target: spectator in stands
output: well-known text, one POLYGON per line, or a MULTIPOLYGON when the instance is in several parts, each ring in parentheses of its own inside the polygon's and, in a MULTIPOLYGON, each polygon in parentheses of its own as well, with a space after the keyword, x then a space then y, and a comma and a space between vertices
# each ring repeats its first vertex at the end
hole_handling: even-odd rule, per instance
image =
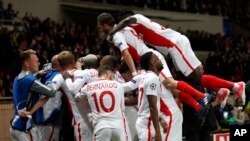
POLYGON ((5 12, 5 19, 10 20, 12 20, 17 17, 17 16, 19 12, 18 11, 14 11, 12 5, 12 3, 9 3, 5 12))

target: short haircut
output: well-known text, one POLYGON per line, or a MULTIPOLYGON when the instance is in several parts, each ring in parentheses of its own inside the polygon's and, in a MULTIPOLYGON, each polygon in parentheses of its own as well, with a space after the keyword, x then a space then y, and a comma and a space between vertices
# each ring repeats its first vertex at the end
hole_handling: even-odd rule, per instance
POLYGON ((108 71, 110 71, 114 72, 114 70, 111 66, 107 65, 103 65, 99 67, 98 72, 98 76, 100 77, 101 76, 108 71))
POLYGON ((99 66, 99 64, 97 56, 93 54, 89 54, 87 55, 83 57, 82 58, 83 62, 84 60, 84 68, 87 69, 94 68, 98 68, 99 66))
POLYGON ((67 51, 63 51, 58 54, 58 59, 59 63, 61 66, 63 68, 70 65, 75 65, 75 58, 73 54, 71 52, 67 51))
POLYGON ((153 54, 153 52, 149 51, 151 52, 148 52, 142 55, 140 59, 140 64, 142 69, 149 70, 150 61, 153 54))
POLYGON ((108 65, 114 68, 115 69, 118 65, 120 62, 118 58, 114 56, 110 55, 106 55, 102 58, 102 62, 106 63, 101 65, 108 65))
POLYGON ((58 59, 58 54, 54 55, 51 59, 51 67, 54 68, 59 66, 60 65, 58 59))
POLYGON ((97 60, 88 60, 84 62, 84 68, 88 69, 93 68, 98 68, 99 66, 99 64, 97 60))
POLYGON ((24 62, 29 59, 30 59, 31 54, 35 54, 36 56, 36 51, 35 51, 31 49, 27 49, 29 50, 22 51, 20 54, 20 59, 23 66, 24 64, 24 62))
POLYGON ((104 13, 100 14, 97 18, 97 23, 98 21, 101 25, 106 24, 110 26, 114 26, 115 25, 115 21, 113 16, 111 14, 107 13, 104 13))
POLYGON ((123 9, 119 11, 117 21, 118 19, 118 23, 119 22, 124 19, 135 14, 132 10, 127 9, 123 9))

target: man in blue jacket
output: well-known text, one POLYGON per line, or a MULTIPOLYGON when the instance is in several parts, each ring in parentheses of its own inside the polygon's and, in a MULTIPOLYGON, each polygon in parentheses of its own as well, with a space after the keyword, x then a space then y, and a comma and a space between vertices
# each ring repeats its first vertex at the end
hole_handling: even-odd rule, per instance
POLYGON ((22 116, 20 114, 24 111, 31 109, 33 105, 37 102, 39 98, 39 94, 47 96, 44 98, 45 100, 49 97, 54 97, 55 95, 55 91, 51 88, 41 83, 37 80, 35 75, 38 71, 39 66, 40 64, 37 56, 35 51, 31 49, 25 51, 21 52, 20 57, 22 65, 22 69, 20 73, 16 77, 13 84, 13 93, 14 107, 15 111, 12 119, 11 120, 11 126, 10 131, 11 137, 13 141, 27 141, 34 140, 32 139, 36 136, 33 136, 31 131, 32 127, 32 120, 31 116, 25 117, 20 117, 22 116))

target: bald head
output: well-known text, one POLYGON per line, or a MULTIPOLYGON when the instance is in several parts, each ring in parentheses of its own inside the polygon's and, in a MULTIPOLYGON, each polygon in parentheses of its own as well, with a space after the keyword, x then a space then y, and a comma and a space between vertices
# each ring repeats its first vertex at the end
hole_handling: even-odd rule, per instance
POLYGON ((52 68, 60 71, 61 69, 58 59, 58 55, 54 55, 51 60, 51 62, 52 68))
POLYGON ((108 65, 112 67, 112 68, 116 68, 118 65, 118 60, 115 56, 109 55, 107 55, 103 57, 100 62, 100 65, 108 65))

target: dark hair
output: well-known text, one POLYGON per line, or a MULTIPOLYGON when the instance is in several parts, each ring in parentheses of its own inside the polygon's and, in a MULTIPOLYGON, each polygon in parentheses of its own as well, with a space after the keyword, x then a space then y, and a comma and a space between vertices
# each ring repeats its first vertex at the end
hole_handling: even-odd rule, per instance
POLYGON ((97 23, 98 21, 101 25, 106 24, 110 26, 111 26, 115 25, 115 21, 113 16, 111 14, 107 13, 104 13, 100 14, 97 18, 97 23))
POLYGON ((151 52, 148 52, 142 55, 140 59, 140 64, 142 69, 149 70, 150 60, 153 54, 153 52, 149 51, 151 52))
POLYGON ((124 19, 135 14, 132 10, 127 9, 123 9, 119 11, 117 21, 119 22, 124 19))
POLYGON ((98 70, 98 75, 99 77, 108 71, 110 71, 114 72, 114 69, 109 65, 101 65, 98 70))
POLYGON ((84 61, 85 65, 84 63, 84 68, 88 69, 93 68, 98 68, 99 66, 98 60, 88 60, 84 61))
POLYGON ((118 65, 120 62, 118 58, 114 56, 110 55, 106 55, 102 58, 102 62, 106 64, 102 64, 105 65, 109 65, 115 69, 118 65))

